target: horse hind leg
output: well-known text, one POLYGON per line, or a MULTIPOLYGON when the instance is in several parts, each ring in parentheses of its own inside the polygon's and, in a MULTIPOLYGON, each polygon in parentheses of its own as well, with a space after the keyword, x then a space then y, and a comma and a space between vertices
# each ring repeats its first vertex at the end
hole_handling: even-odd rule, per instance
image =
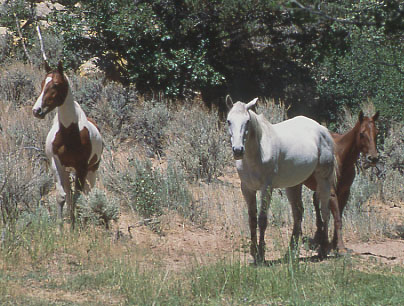
POLYGON ((94 188, 97 177, 97 172, 95 171, 89 171, 86 178, 84 185, 83 192, 87 194, 92 188, 94 188))
POLYGON ((316 220, 316 231, 314 237, 311 242, 312 246, 310 247, 313 249, 317 248, 320 243, 323 224, 321 216, 320 206, 319 199, 316 191, 313 194, 313 205, 315 210, 316 220))
MULTIPOLYGON (((345 252, 345 247, 343 243, 342 236, 342 216, 340 212, 338 203, 339 199, 332 191, 331 193, 329 203, 329 209, 330 209, 334 219, 334 234, 333 239, 331 245, 331 249, 337 249, 338 251, 345 252)), ((315 235, 312 244, 314 249, 320 244, 322 237, 323 225, 317 193, 315 192, 313 196, 313 203, 315 208, 316 216, 316 227, 317 227, 315 235)))
POLYGON ((57 218, 61 232, 63 229, 63 208, 65 203, 67 203, 67 206, 70 207, 72 201, 71 196, 71 191, 70 178, 69 174, 56 158, 51 158, 51 167, 54 174, 56 186, 56 190, 57 196, 56 194, 57 210, 57 218))
POLYGON ((75 213, 78 199, 80 195, 84 190, 86 183, 87 185, 86 180, 88 172, 86 169, 82 170, 83 169, 76 169, 75 188, 73 198, 69 211, 72 229, 76 228, 75 227, 75 220, 76 222, 75 213))
POLYGON ((321 207, 320 212, 321 210, 321 218, 322 224, 320 231, 321 234, 320 239, 320 244, 319 257, 326 257, 329 251, 328 232, 328 226, 330 214, 329 202, 331 193, 331 183, 329 179, 322 178, 320 177, 316 178, 318 183, 316 191, 320 201, 321 207))
POLYGON ((293 230, 290 242, 290 251, 294 254, 298 254, 298 242, 302 232, 301 226, 302 222, 304 209, 301 195, 302 189, 302 185, 300 184, 293 187, 286 188, 286 193, 287 197, 292 209, 294 223, 293 226, 293 230))

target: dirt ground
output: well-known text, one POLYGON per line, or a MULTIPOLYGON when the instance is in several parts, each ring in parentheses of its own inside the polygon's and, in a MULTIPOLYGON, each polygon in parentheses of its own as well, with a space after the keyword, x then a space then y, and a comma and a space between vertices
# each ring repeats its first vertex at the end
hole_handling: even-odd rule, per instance
MULTIPOLYGON (((221 259, 246 261, 251 262, 251 258, 249 254, 249 237, 248 232, 244 235, 230 235, 220 226, 216 224, 207 224, 202 228, 185 221, 177 216, 169 216, 168 226, 159 234, 152 231, 149 226, 137 223, 128 215, 120 217, 119 232, 132 243, 150 250, 150 255, 161 260, 166 264, 168 269, 179 270, 193 264, 208 264, 221 259)), ((391 265, 404 264, 404 240, 397 235, 393 238, 385 238, 371 239, 365 242, 356 237, 354 233, 346 233, 344 237, 345 243, 351 254, 365 260, 375 261, 391 265)), ((404 206, 378 204, 373 208, 380 213, 390 217, 392 221, 399 227, 404 225, 404 206)), ((282 255, 271 240, 270 228, 266 237, 267 245, 266 260, 278 260, 282 255)), ((302 249, 300 257, 309 257, 317 255, 315 251, 306 251, 302 249)), ((288 243, 290 231, 285 228, 283 237, 288 243)))

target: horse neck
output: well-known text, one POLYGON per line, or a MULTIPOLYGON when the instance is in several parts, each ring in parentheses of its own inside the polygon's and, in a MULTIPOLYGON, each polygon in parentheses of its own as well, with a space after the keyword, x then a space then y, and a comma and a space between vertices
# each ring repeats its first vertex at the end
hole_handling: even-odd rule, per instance
POLYGON ((79 119, 79 113, 75 103, 73 97, 70 87, 69 86, 68 91, 66 98, 64 102, 61 106, 58 107, 58 116, 59 124, 65 127, 69 127, 71 124, 75 124, 78 123, 79 119))
POLYGON ((344 148, 340 151, 340 156, 341 162, 343 165, 350 166, 356 163, 356 162, 359 157, 360 153, 360 149, 357 145, 357 142, 358 134, 360 131, 360 126, 358 122, 350 131, 342 135, 342 136, 339 142, 339 146, 344 148))
POLYGON ((260 140, 262 136, 262 129, 260 125, 258 120, 258 116, 253 112, 249 110, 250 118, 250 123, 249 132, 246 141, 246 155, 249 156, 254 156, 254 157, 260 154, 261 154, 260 147, 260 140))

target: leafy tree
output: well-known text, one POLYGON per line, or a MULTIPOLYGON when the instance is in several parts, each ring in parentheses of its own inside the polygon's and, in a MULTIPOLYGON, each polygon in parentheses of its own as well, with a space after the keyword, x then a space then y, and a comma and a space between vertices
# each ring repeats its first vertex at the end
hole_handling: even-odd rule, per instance
MULTIPOLYGON (((372 0, 368 1, 260 0, 136 0, 117 0, 83 1, 63 0, 69 12, 55 12, 52 21, 54 35, 62 36, 65 64, 74 70, 85 60, 96 57, 99 65, 111 79, 117 80, 126 85, 134 84, 141 93, 162 93, 169 98, 189 98, 200 92, 207 105, 217 104, 221 112, 225 112, 224 96, 230 92, 234 99, 247 100, 257 96, 273 98, 291 107, 289 115, 305 114, 318 119, 335 120, 337 113, 344 104, 355 108, 367 99, 372 99, 385 115, 400 118, 402 78, 404 69, 401 65, 404 23, 404 4, 397 0, 388 1, 372 0)), ((25 7, 17 15, 26 19, 31 26, 25 27, 23 35, 33 38, 33 20, 31 1, 17 0, 7 9, 16 12, 17 4, 25 7)), ((14 14, 2 14, 1 20, 12 26, 14 14)), ((35 43, 27 43, 28 47, 35 47, 35 43)))

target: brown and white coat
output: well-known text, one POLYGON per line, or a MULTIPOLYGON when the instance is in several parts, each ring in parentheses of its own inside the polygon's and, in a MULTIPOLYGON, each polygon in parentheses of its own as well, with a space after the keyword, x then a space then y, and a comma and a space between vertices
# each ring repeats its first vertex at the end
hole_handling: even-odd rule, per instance
POLYGON ((100 163, 103 146, 102 138, 98 128, 94 122, 86 117, 86 115, 78 103, 74 101, 70 86, 69 81, 63 71, 62 63, 59 63, 58 68, 52 71, 46 62, 45 65, 47 73, 42 83, 42 90, 33 108, 33 113, 35 117, 42 119, 50 112, 57 107, 57 112, 54 118, 52 127, 46 138, 45 152, 50 161, 55 177, 57 193, 58 211, 58 217, 61 221, 64 203, 66 202, 68 206, 73 227, 74 225, 74 202, 72 195, 69 172, 73 169, 76 175, 75 184, 76 191, 82 191, 87 192, 94 186, 96 179, 96 172, 100 163))

